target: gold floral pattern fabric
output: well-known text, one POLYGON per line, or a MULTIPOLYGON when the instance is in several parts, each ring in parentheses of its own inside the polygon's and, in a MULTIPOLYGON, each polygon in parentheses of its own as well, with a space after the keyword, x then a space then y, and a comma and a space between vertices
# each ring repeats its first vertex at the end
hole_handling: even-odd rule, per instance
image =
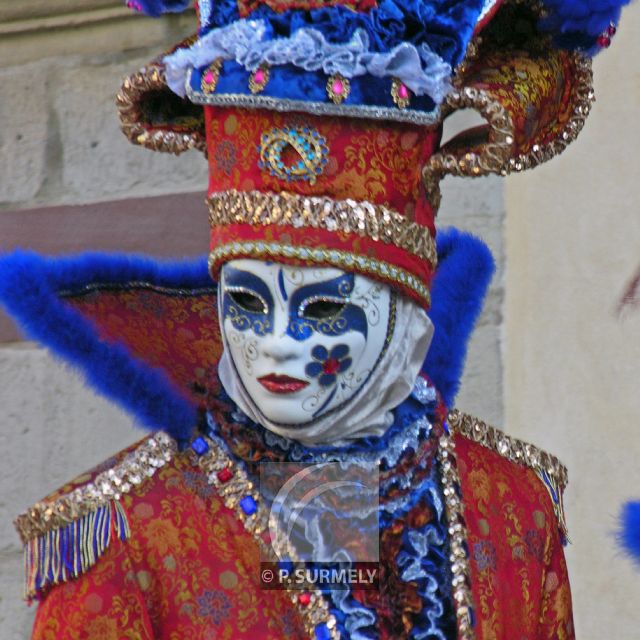
POLYGON ((476 618, 476 640, 574 640, 574 633, 569 583, 558 524, 548 492, 533 470, 511 462, 467 438, 456 436, 456 449, 468 536, 472 589, 476 618))
POLYGON ((205 107, 210 174, 209 193, 226 191, 232 189, 243 191, 279 192, 284 190, 301 195, 327 196, 337 200, 367 201, 388 207, 412 220, 428 225, 434 236, 433 213, 424 198, 421 169, 433 152, 439 140, 439 130, 405 123, 376 122, 355 119, 279 113, 260 110, 240 110, 233 108, 205 107), (300 128, 310 128, 324 138, 328 149, 327 162, 313 183, 303 180, 287 180, 271 174, 268 167, 260 167, 260 149, 262 136, 280 130, 300 128))
MULTIPOLYGON (((178 453, 150 477, 119 498, 132 532, 126 542, 114 536, 105 554, 85 574, 43 592, 32 636, 36 640, 141 640, 145 639, 182 640, 308 638, 289 592, 261 590, 259 548, 233 511, 227 508, 191 453, 178 453)), ((508 460, 466 437, 455 435, 455 447, 466 525, 475 621, 474 636, 478 640, 574 640, 570 591, 558 524, 548 492, 533 470, 508 460)), ((99 472, 123 459, 132 447, 48 497, 47 502, 94 478, 99 472)))
POLYGON ((306 637, 302 623, 286 591, 260 591, 259 548, 232 511, 226 508, 203 472, 194 466, 188 454, 177 454, 172 461, 120 500, 131 526, 131 538, 125 542, 115 538, 106 553, 85 575, 54 588, 45 594, 38 610, 32 637, 36 640, 144 640, 151 639, 176 640, 253 639, 275 640, 306 637))
POLYGON ((197 403, 208 384, 211 376, 215 374, 222 349, 217 310, 216 286, 213 282, 211 288, 195 290, 164 289, 146 284, 106 287, 66 296, 66 302, 94 325, 101 339, 111 343, 117 342, 126 346, 132 354, 149 366, 158 368, 168 375, 181 391, 190 392, 197 403))

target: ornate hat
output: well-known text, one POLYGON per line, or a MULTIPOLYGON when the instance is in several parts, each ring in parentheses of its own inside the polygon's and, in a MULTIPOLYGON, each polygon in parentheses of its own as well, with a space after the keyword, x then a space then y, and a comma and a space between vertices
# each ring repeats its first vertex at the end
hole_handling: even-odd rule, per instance
MULTIPOLYGON (((459 0, 221 0, 200 0, 197 6, 199 32, 124 81, 118 101, 124 131, 132 142, 157 150, 178 153, 194 147, 208 154, 210 173, 208 196, 211 227, 210 271, 214 277, 222 262, 247 257, 352 269, 390 284, 427 307, 436 260, 434 220, 439 203, 439 182, 445 174, 473 176, 507 173, 533 167, 562 151, 579 134, 593 99, 589 56, 609 45, 623 2, 459 0), (442 121, 452 111, 469 108, 479 112, 487 124, 465 131, 441 146, 442 121)), ((185 9, 188 2, 155 2, 144 0, 128 4, 151 15, 185 9)))

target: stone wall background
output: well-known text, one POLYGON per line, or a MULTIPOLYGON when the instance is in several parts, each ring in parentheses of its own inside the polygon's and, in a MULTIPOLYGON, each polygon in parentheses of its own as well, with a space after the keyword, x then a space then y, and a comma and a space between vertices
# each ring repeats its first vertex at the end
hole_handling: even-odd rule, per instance
MULTIPOLYGON (((573 282, 560 282, 557 272, 541 272, 535 267, 545 262, 549 235, 557 235, 560 250, 573 240, 569 217, 561 237, 556 226, 570 203, 597 201, 599 175, 573 171, 576 164, 589 165, 593 147, 609 167, 606 184, 616 192, 622 179, 611 162, 611 143, 601 135, 615 126, 595 112, 582 139, 566 156, 527 176, 444 181, 439 224, 463 227, 486 239, 499 267, 471 345, 458 406, 489 421, 508 430, 548 448, 569 463, 574 488, 568 495, 569 520, 576 545, 568 552, 576 597, 576 619, 581 638, 615 637, 624 640, 634 637, 632 594, 639 595, 629 563, 618 558, 614 577, 605 564, 614 554, 612 540, 604 538, 607 523, 613 529, 615 512, 624 492, 612 492, 604 477, 617 459, 603 443, 601 422, 592 417, 584 395, 599 397, 580 383, 569 385, 577 369, 567 370, 561 394, 566 407, 575 404, 585 407, 579 417, 540 401, 535 381, 542 378, 551 386, 564 369, 555 362, 570 348, 575 323, 584 319, 563 307, 562 330, 551 345, 543 340, 560 324, 556 315, 539 322, 538 306, 550 302, 528 294, 553 281, 555 295, 563 298, 573 282), (609 545, 603 561, 592 572, 596 543, 609 545), (508 278, 514 293, 504 298, 504 250, 509 256, 508 278), (555 191, 545 192, 545 219, 541 223, 537 196, 551 185, 555 191), (594 540, 590 536, 603 503, 608 507, 594 540), (591 455, 585 459, 573 438, 590 443, 591 455), (599 446, 604 446, 595 479, 589 465, 598 457, 599 446), (546 425, 568 423, 566 432, 546 429, 546 425), (590 633, 594 629, 616 628, 616 633, 590 633), (522 349, 537 356, 525 359, 522 349), (598 486, 597 501, 589 494, 598 486)), ((123 77, 193 30, 193 15, 152 21, 131 15, 110 0, 31 0, 18 7, 0 6, 0 251, 12 248, 3 242, 3 214, 36 207, 97 202, 204 190, 208 179, 204 159, 194 151, 177 158, 131 146, 120 132, 113 100, 123 77)), ((74 373, 29 341, 0 344, 0 639, 27 639, 34 611, 21 603, 22 552, 11 522, 15 515, 62 483, 142 436, 125 413, 92 393, 74 373)), ((628 12, 612 51, 603 57, 614 65, 613 54, 638 45, 629 42, 638 31, 637 8, 628 12)), ((579 240, 593 260, 599 255, 602 233, 586 224, 579 240)), ((639 414, 631 406, 621 419, 625 425, 626 463, 633 457, 633 417, 639 414)), ((638 233, 625 235, 622 223, 611 243, 624 241, 629 261, 638 256, 638 233)), ((637 319, 619 329, 619 347, 637 340, 637 319)), ((613 282, 624 278, 629 264, 618 261, 604 265, 613 282)), ((606 68, 607 82, 625 87, 624 66, 606 68)), ((608 373, 615 359, 606 348, 595 370, 608 373)), ((625 95, 627 118, 640 102, 636 75, 635 96, 625 95)), ((637 360, 626 354, 625 375, 637 379, 637 360)), ((625 223, 632 222, 632 196, 627 196, 625 223)), ((589 354, 593 342, 586 337, 579 344, 589 354)), ((115 232, 126 238, 128 229, 123 224, 115 232)), ((81 249, 88 249, 85 228, 81 249)), ((629 150, 628 174, 634 173, 629 150)), ((599 345, 608 337, 595 334, 599 345)), ((633 174, 623 178, 633 185, 633 174)), ((32 229, 37 246, 38 228, 32 229)))
POLYGON ((505 418, 510 432, 556 453, 569 468, 569 486, 565 499, 572 545, 567 548, 578 638, 631 640, 639 635, 640 571, 616 548, 616 532, 621 503, 629 499, 640 500, 639 430, 640 406, 640 289, 631 292, 624 308, 619 304, 640 268, 640 186, 638 165, 640 98, 640 7, 637 3, 625 10, 611 49, 594 60, 596 102, 582 135, 561 157, 528 174, 506 180, 506 219, 505 238, 507 271, 504 326, 505 418))

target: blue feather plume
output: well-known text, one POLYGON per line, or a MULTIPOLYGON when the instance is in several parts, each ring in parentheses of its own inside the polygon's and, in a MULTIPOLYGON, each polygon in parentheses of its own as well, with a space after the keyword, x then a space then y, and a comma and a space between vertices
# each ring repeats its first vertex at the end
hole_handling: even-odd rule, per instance
POLYGON ((640 563, 640 502, 628 502, 623 507, 620 522, 619 541, 624 550, 637 562, 640 563))

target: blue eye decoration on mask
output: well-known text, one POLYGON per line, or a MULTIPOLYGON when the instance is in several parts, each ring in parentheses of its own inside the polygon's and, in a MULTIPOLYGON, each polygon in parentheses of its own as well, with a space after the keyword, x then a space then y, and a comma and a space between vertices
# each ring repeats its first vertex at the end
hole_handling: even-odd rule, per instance
POLYGON ((223 269, 223 291, 222 312, 223 320, 229 319, 236 330, 243 331, 251 329, 259 336, 263 336, 273 331, 273 313, 274 305, 272 296, 266 284, 254 274, 225 265, 223 269))
POLYGON ((348 297, 354 289, 355 274, 348 273, 331 280, 302 287, 294 292, 289 303, 290 318, 286 333, 296 340, 301 341, 308 339, 315 331, 328 336, 340 336, 350 331, 356 331, 362 333, 366 340, 368 333, 368 325, 364 310, 357 305, 350 303, 348 297))

